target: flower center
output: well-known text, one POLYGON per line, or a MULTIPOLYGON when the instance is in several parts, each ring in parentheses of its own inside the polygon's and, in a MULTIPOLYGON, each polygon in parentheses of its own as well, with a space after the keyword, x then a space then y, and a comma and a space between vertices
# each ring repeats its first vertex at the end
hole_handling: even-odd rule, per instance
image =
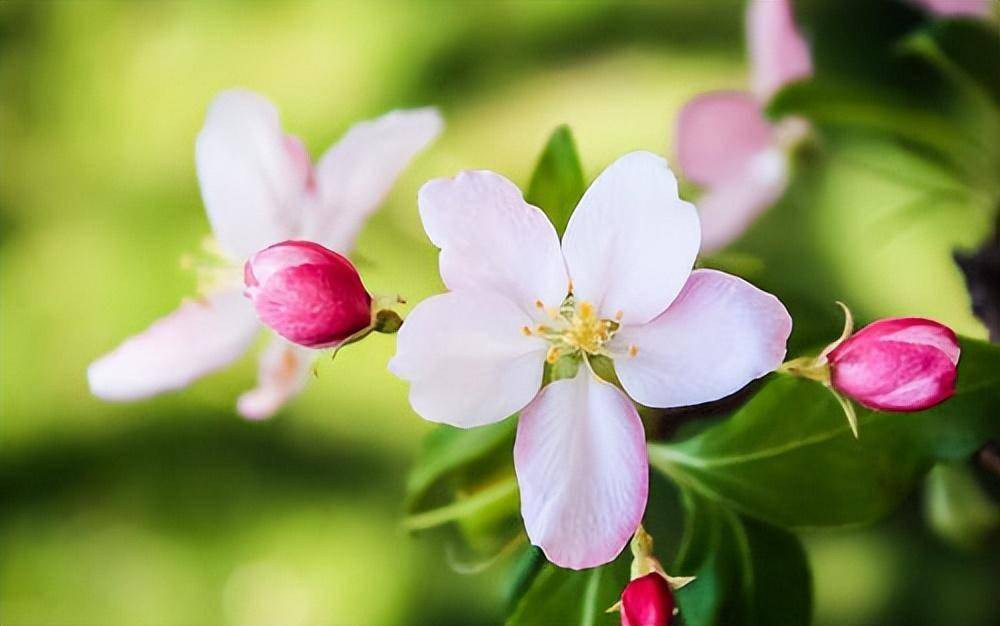
POLYGON ((541 337, 551 344, 546 358, 549 363, 554 363, 562 356, 581 354, 610 356, 604 348, 620 327, 621 311, 617 314, 615 320, 599 318, 594 305, 587 301, 575 302, 573 296, 569 296, 558 310, 544 307, 542 301, 537 301, 536 305, 547 313, 551 322, 537 325, 533 330, 529 326, 522 327, 524 335, 541 337))
POLYGON ((243 283, 243 268, 232 261, 222 249, 214 238, 208 237, 203 240, 198 252, 185 254, 181 258, 181 266, 184 270, 193 271, 196 277, 196 289, 199 295, 206 296, 219 290, 236 288, 243 283))

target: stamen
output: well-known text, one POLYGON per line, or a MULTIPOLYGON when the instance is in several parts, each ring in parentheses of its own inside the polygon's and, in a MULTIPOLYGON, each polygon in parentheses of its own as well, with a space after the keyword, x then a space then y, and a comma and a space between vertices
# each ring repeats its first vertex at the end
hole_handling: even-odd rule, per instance
POLYGON ((535 304, 536 308, 540 309, 544 309, 545 308, 544 304, 540 299, 536 299, 535 304))
POLYGON ((628 351, 628 356, 631 357, 635 357, 638 353, 638 347, 633 344, 629 346, 628 351))
POLYGON ((561 351, 557 346, 551 346, 548 350, 546 357, 546 361, 550 364, 554 364, 558 359, 560 357, 561 351))
POLYGON ((532 336, 532 331, 529 326, 526 325, 521 328, 522 333, 526 336, 532 336))
POLYGON ((624 316, 624 312, 621 310, 617 310, 614 317, 616 322, 620 322, 624 316))

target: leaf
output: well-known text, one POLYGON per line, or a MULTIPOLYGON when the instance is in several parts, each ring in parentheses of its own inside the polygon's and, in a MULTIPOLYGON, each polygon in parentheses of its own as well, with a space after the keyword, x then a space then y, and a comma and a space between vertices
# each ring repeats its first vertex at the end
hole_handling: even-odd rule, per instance
POLYGON ((561 125, 553 132, 540 157, 530 181, 526 198, 528 202, 542 209, 550 219, 560 237, 563 233, 574 210, 585 190, 585 184, 579 158, 569 126, 561 125))
POLYGON ((729 418, 680 443, 654 443, 649 446, 650 464, 688 489, 749 516, 787 527, 829 526, 872 522, 892 511, 936 461, 966 459, 989 438, 1000 436, 1000 347, 963 338, 956 395, 937 407, 918 413, 875 412, 858 407, 860 438, 855 441, 835 397, 820 384, 782 374, 772 375, 756 396, 729 418))
POLYGON ((923 33, 952 65, 963 72, 984 90, 996 105, 1000 106, 1000 74, 997 64, 1000 59, 1000 34, 995 25, 980 20, 958 19, 936 21, 923 33))
POLYGON ((509 626, 538 626, 552 624, 571 626, 582 626, 615 625, 621 623, 618 612, 606 613, 607 609, 619 600, 621 593, 629 579, 630 552, 626 549, 616 560, 605 566, 584 570, 568 570, 546 563, 535 577, 531 586, 522 596, 515 609, 505 623, 509 626))
POLYGON ((419 509, 431 491, 449 478, 476 463, 494 455, 500 455, 511 450, 516 429, 516 419, 509 418, 498 423, 471 429, 461 429, 443 425, 436 427, 426 438, 422 452, 411 470, 407 484, 407 509, 419 509))
POLYGON ((811 578, 804 550, 795 536, 778 528, 744 518, 718 503, 690 491, 683 494, 686 513, 686 532, 681 549, 671 571, 678 574, 696 576, 694 581, 676 592, 684 623, 688 626, 768 625, 803 626, 810 624, 812 599, 811 578))

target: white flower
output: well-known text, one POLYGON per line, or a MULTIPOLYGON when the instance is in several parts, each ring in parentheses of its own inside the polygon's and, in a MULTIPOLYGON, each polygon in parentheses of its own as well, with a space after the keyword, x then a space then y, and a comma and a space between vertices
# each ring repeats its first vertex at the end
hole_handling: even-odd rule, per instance
MULTIPOLYGON (((179 308, 93 363, 88 370, 89 387, 96 396, 113 401, 135 400, 187 386, 204 375, 226 366, 244 353, 262 329, 250 302, 243 296, 242 266, 245 259, 262 248, 289 239, 308 239, 345 254, 353 247, 358 232, 409 161, 439 134, 443 123, 435 109, 396 111, 357 125, 325 153, 314 168, 300 140, 282 131, 277 109, 263 97, 243 89, 221 93, 211 105, 196 145, 197 170, 206 209, 224 263, 210 290, 198 299, 184 302, 179 308)), ((308 376, 312 352, 275 337, 260 359, 259 387, 240 396, 237 410, 247 418, 260 419, 270 416, 303 388, 308 376)))
POLYGON ((629 396, 593 374, 588 360, 598 355, 612 358, 624 390, 636 401, 655 408, 689 405, 723 398, 781 364, 792 322, 780 301, 738 278, 712 270, 691 270, 701 241, 696 207, 679 199, 676 181, 663 158, 639 151, 621 157, 594 181, 572 216, 561 245, 553 226, 539 209, 527 204, 515 185, 491 171, 468 172, 426 183, 419 193, 420 216, 431 241, 440 248, 440 272, 449 292, 427 299, 414 308, 400 332, 390 370, 411 383, 410 401, 415 411, 428 420, 465 428, 487 424, 521 411, 514 453, 524 521, 531 542, 542 547, 550 561, 569 568, 591 567, 613 560, 637 527, 645 507, 649 480, 643 426, 629 396), (583 357, 577 376, 553 382, 540 391, 545 361, 583 357))

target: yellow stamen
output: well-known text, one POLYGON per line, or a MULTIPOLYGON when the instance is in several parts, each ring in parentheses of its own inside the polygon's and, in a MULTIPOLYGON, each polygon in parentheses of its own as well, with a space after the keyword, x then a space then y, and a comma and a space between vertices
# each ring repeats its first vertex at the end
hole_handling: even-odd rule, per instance
POLYGON ((637 346, 633 344, 634 345, 630 345, 628 349, 628 353, 629 357, 634 357, 636 356, 638 352, 638 348, 637 346))
POLYGON ((521 330, 522 332, 525 336, 530 336, 532 335, 532 331, 529 326, 525 325, 526 326, 523 326, 521 330))

